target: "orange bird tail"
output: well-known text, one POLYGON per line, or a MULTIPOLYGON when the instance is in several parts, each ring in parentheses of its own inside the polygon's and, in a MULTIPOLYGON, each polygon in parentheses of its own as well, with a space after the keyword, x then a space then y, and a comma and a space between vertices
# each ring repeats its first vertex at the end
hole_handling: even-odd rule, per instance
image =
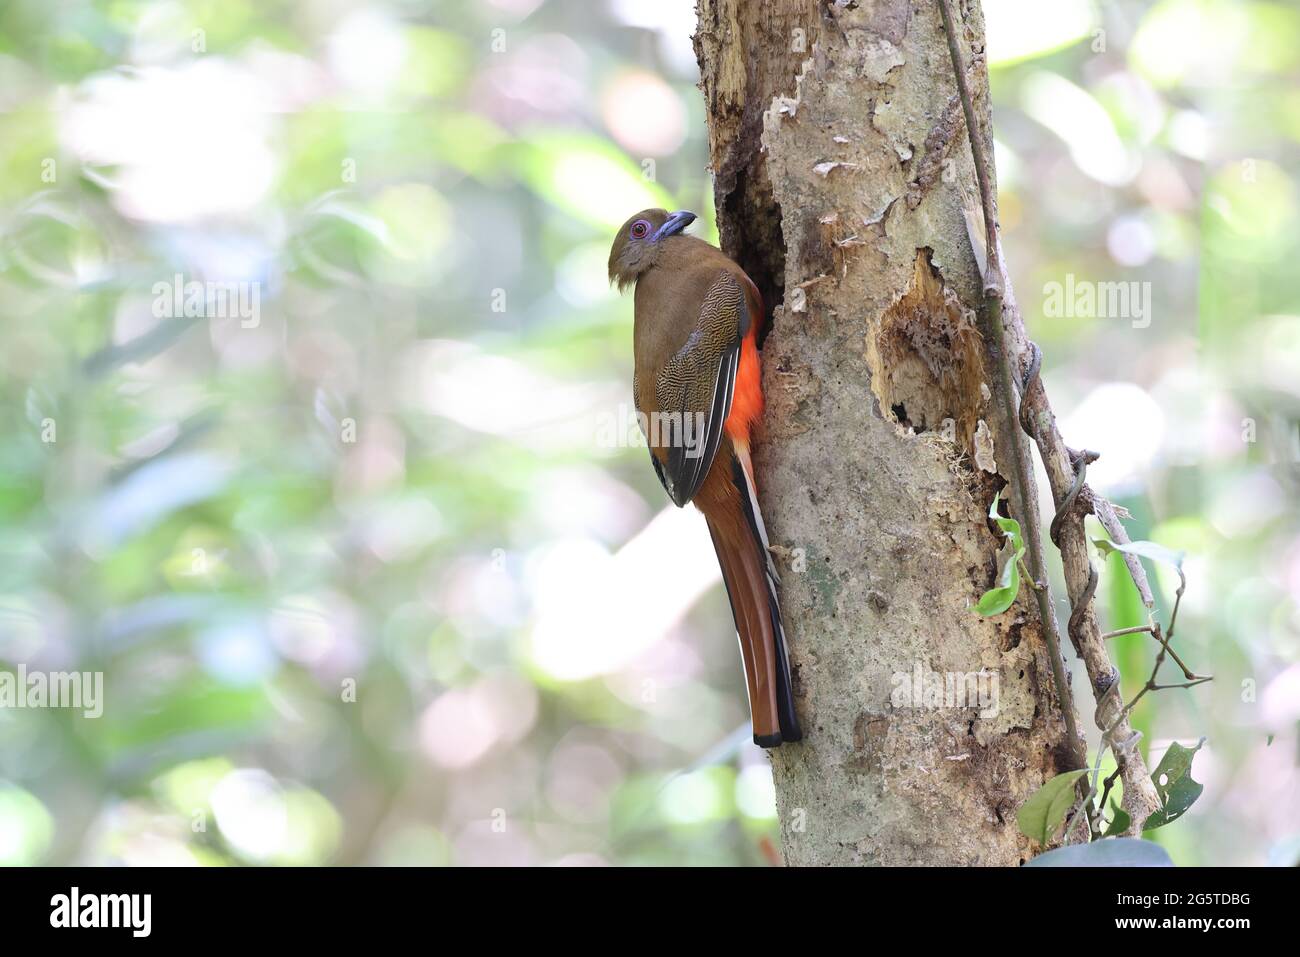
MULTIPOLYGON (((700 504, 708 523, 733 612, 746 673, 755 744, 767 748, 802 739, 802 735, 795 711, 787 648, 776 589, 777 576, 768 551, 767 536, 754 492, 747 451, 741 446, 715 462, 714 473, 728 472, 725 493, 700 504)), ((725 476, 715 473, 705 485, 721 485, 725 476)))
POLYGON ((757 292, 751 285, 751 323, 741 349, 731 408, 724 425, 726 437, 694 501, 706 517, 733 612, 746 673, 755 743, 764 748, 801 740, 802 735, 795 711, 790 668, 776 587, 779 579, 771 557, 765 525, 759 507, 749 451, 750 430, 760 419, 763 407, 759 354, 756 345, 756 330, 762 315, 757 292))

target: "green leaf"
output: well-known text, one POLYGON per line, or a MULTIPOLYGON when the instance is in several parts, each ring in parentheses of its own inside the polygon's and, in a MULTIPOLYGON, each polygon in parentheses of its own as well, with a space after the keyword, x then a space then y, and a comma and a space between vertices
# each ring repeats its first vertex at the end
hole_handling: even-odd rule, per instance
POLYGON ((1024 866, 1028 867, 1172 867, 1173 863, 1166 851, 1154 842, 1133 838, 1104 838, 1087 844, 1072 845, 1056 849, 1037 856, 1024 866))
POLYGON ((1162 808, 1146 820, 1143 830, 1149 831, 1169 823, 1182 816, 1199 797, 1204 789, 1203 785, 1193 780, 1190 773, 1194 756, 1206 740, 1203 736, 1193 748, 1186 748, 1176 742, 1172 744, 1151 776, 1162 802, 1162 808))
POLYGON ((1069 810, 1075 802, 1075 783, 1082 776, 1088 773, 1088 769, 1082 768, 1061 773, 1050 779, 1022 805, 1017 814, 1017 823, 1022 833, 1042 844, 1047 844, 1069 810))
POLYGON ((1130 554, 1171 565, 1176 568, 1181 568, 1186 553, 1182 551, 1176 551, 1150 541, 1135 541, 1121 544, 1102 538, 1093 538, 1093 544, 1104 553, 1119 552, 1130 554))
POLYGON ((1105 838, 1123 834, 1128 829, 1131 824, 1131 818, 1126 811, 1116 805, 1111 799, 1112 818, 1111 822, 1104 834, 1105 838))
POLYGON ((1019 564, 1025 553, 1025 549, 1019 522, 1013 519, 1001 517, 997 512, 1000 496, 999 491, 990 506, 989 517, 996 522, 1006 539, 999 556, 1000 567, 997 583, 993 588, 983 594, 976 606, 976 613, 982 617, 991 617, 1005 612, 1015 602, 1020 584, 1019 564))
POLYGON ((1000 491, 992 501, 989 512, 989 518, 995 521, 999 528, 1009 537, 1014 548, 1022 551, 1025 547, 1023 540, 1020 523, 1014 519, 1001 517, 997 512, 1000 499, 1000 491))
POLYGON ((983 617, 989 617, 1003 613, 1013 604, 1017 596, 1020 583, 1019 564, 1025 550, 1022 548, 1012 553, 1010 540, 1000 555, 1002 567, 996 586, 982 595, 976 607, 976 613, 983 617))

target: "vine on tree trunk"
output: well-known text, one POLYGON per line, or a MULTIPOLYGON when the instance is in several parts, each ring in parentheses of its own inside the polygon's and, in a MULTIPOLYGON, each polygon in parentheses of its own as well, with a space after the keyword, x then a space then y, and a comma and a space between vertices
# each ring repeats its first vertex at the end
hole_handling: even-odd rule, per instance
POLYGON ((1136 746, 1141 734, 1128 727, 1128 714, 1148 691, 1191 687, 1213 679, 1193 673, 1170 647, 1179 605, 1186 586, 1180 556, 1151 542, 1128 542, 1113 509, 1085 485, 1087 465, 1099 457, 1098 452, 1069 450, 1060 439, 1039 376, 1042 356, 1037 345, 1027 339, 1028 371, 1018 382, 1013 365, 1011 337, 1002 318, 1005 288, 991 171, 980 137, 959 41, 947 0, 938 2, 970 142, 985 226, 984 315, 990 350, 999 369, 1005 430, 1013 451, 1013 485, 1026 530, 1022 539, 1019 523, 990 514, 1009 536, 1015 552, 1008 561, 1012 573, 999 576, 998 587, 987 593, 977 609, 987 613, 990 596, 1004 611, 1013 601, 1020 555, 1028 553, 1031 588, 1036 595, 1057 693, 1067 728, 1073 768, 1051 780, 1022 806, 1018 819, 1023 833, 1047 844, 1063 822, 1067 836, 1081 809, 1087 807, 1088 839, 1135 833, 1164 825, 1185 811, 1202 789, 1190 776, 1192 750, 1175 745, 1150 779, 1136 746), (1059 631, 1046 578, 1039 518, 1029 504, 1032 472, 1015 425, 1036 442, 1050 475, 1054 458, 1064 451, 1071 475, 1070 487, 1060 495, 1059 481, 1052 486, 1057 508, 1049 529, 1051 541, 1062 551, 1068 577, 1086 578, 1073 600, 1067 631, 1078 654, 1090 663, 1102 738, 1090 784, 1085 756, 1074 718, 1074 708, 1060 649, 1059 631), (1077 552, 1071 557, 1061 543, 1063 528, 1082 539, 1084 516, 1095 512, 1115 540, 1094 539, 1097 548, 1121 553, 1148 608, 1153 604, 1140 557, 1172 564, 1181 578, 1167 630, 1152 618, 1146 626, 1102 635, 1097 633, 1093 601, 1099 576, 1083 548, 1082 557, 1087 573, 1081 576, 1077 552), (1119 706, 1120 680, 1103 644, 1108 637, 1147 632, 1161 645, 1151 676, 1129 704, 1119 706), (1105 834, 1101 829, 1106 802, 1117 778, 1124 780, 1127 810, 1115 808, 1105 834), (1180 666, 1186 681, 1161 686, 1155 679, 1167 654, 1180 666), (1095 803, 1102 755, 1108 747, 1116 754, 1117 769, 1105 780, 1100 802, 1095 803), (1060 799, 1072 789, 1079 797, 1072 806, 1060 799))

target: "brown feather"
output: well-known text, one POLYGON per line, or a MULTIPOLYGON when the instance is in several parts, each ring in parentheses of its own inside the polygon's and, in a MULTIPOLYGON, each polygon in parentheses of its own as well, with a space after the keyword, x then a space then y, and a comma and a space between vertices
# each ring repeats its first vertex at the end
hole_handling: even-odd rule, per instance
POLYGON ((777 646, 770 609, 766 568, 760 557, 763 550, 744 517, 741 493, 731 476, 736 456, 728 438, 694 501, 708 521, 731 602, 736 625, 745 659, 755 738, 780 738, 777 704, 777 646))

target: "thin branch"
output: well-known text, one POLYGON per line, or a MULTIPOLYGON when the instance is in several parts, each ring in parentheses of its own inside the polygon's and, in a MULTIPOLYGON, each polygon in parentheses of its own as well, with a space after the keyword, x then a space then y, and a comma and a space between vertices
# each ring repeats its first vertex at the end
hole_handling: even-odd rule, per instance
MULTIPOLYGON (((1105 633, 1101 637, 1105 640, 1126 635, 1138 633, 1145 633, 1151 635, 1154 640, 1160 641, 1158 626, 1153 621, 1147 625, 1135 626, 1105 633)), ((1183 672, 1185 678, 1189 680, 1195 680, 1203 677, 1190 670, 1178 655, 1172 646, 1168 646, 1168 652, 1169 656, 1183 672)))
POLYGON ((1176 592, 1175 601, 1171 614, 1167 634, 1166 647, 1169 640, 1172 640, 1182 597, 1186 588, 1186 577, 1181 567, 1175 567, 1180 577, 1180 584, 1176 592))
POLYGON ((1062 836, 1061 843, 1066 843, 1071 829, 1077 820, 1082 820, 1088 824, 1088 836, 1091 837, 1091 825, 1094 813, 1091 801, 1095 794, 1095 785, 1088 787, 1082 787, 1088 784, 1088 776, 1084 775, 1080 779, 1078 789, 1080 796, 1068 814, 1062 836), (1087 806, 1089 812, 1084 815, 1078 814, 1087 806))
MULTIPOLYGON (((1086 492, 1088 508, 1097 518, 1112 540, 1120 544, 1130 544, 1131 540, 1113 504, 1089 488, 1086 492)), ((1155 600, 1144 568, 1139 557, 1131 553, 1122 553, 1122 557, 1144 605, 1148 609, 1155 608, 1155 600)))
POLYGON ((1190 688, 1214 680, 1212 676, 1200 676, 1192 680, 1170 684, 1154 684, 1150 686, 1150 690, 1155 691, 1190 688))
POLYGON ((983 278, 985 296, 1002 300, 1002 275, 999 244, 997 240, 997 219, 990 175, 983 144, 978 134, 980 128, 976 120, 973 101, 967 81, 965 66, 947 0, 938 0, 960 100, 963 109, 981 201, 986 237, 987 265, 983 278))
POLYGON ((1212 676, 1201 676, 1188 673, 1186 667, 1179 663, 1188 679, 1187 681, 1173 684, 1158 684, 1156 680, 1160 668, 1167 654, 1177 660, 1177 657, 1170 646, 1182 597, 1186 588, 1186 576, 1179 566, 1180 585, 1177 590, 1168 630, 1163 632, 1159 624, 1155 624, 1153 633, 1160 643, 1160 650, 1157 655, 1149 678, 1135 696, 1121 711, 1108 733, 1112 732, 1132 711, 1139 702, 1148 692, 1181 688, 1190 688, 1213 680, 1212 676))
MULTIPOLYGON (((1186 581, 1180 568, 1180 586, 1165 634, 1158 624, 1101 635, 1092 603, 1100 577, 1089 556, 1082 516, 1091 511, 1114 539, 1122 544, 1130 541, 1114 506, 1085 487, 1086 468, 1099 454, 1069 449, 1059 434, 1039 375, 1042 353, 1027 337, 1023 341, 1030 360, 1022 384, 1013 371, 1015 335, 1024 332, 1003 270, 990 165, 978 125, 954 20, 946 0, 938 2, 970 143, 985 226, 984 316, 990 352, 998 369, 1003 416, 1014 463, 1012 482, 1025 534, 1031 585, 1037 599, 1057 693, 1069 738, 1072 767, 1086 766, 1061 653, 1059 630, 1045 572, 1039 517, 1033 503, 1033 476, 1016 423, 1034 440, 1042 457, 1057 508, 1049 529, 1052 542, 1060 549, 1072 602, 1067 632, 1087 670, 1097 698, 1096 724, 1103 730, 1102 750, 1109 746, 1116 755, 1117 771, 1107 779, 1101 810, 1090 803, 1096 792, 1096 772, 1089 788, 1081 777, 1079 809, 1086 804, 1092 832, 1116 777, 1124 781, 1124 804, 1130 819, 1128 833, 1137 833, 1161 802, 1137 745, 1142 736, 1127 724, 1132 709, 1147 691, 1193 686, 1212 679, 1192 673, 1170 646, 1186 581), (1106 649, 1105 638, 1143 631, 1149 632, 1161 645, 1151 677, 1131 703, 1122 707, 1119 677, 1106 649), (1166 656, 1178 663, 1187 682, 1160 686, 1155 678, 1166 656), (1015 321, 1004 322, 1004 305, 1015 321), (1111 708, 1119 709, 1112 721, 1106 715, 1111 708)), ((1124 553, 1124 561, 1146 608, 1156 605, 1139 556, 1124 553)))
POLYGON ((1060 632, 1047 582, 1039 517, 1033 505, 1033 478, 1016 421, 1014 376, 1002 318, 1003 283, 995 204, 988 164, 966 76, 966 70, 947 0, 938 0, 957 87, 963 110, 981 199, 986 237, 986 267, 983 278, 984 310, 988 341, 999 370, 1004 434, 1011 447, 1014 463, 1012 479, 1023 524, 1032 580, 1044 586, 1034 589, 1049 655, 1054 685, 1066 728, 1068 750, 1071 757, 1071 769, 1086 763, 1060 646, 1060 632))
MULTIPOLYGON (((938 0, 971 145, 985 223, 987 268, 983 280, 990 351, 999 369, 1003 409, 1015 462, 1015 481, 1035 579, 1044 578, 1038 517, 1032 507, 1033 477, 1027 468, 1014 413, 1013 358, 1028 352, 1031 368, 1020 391, 1020 423, 1039 447, 1058 509, 1053 531, 1062 530, 1062 539, 1053 538, 1061 551, 1072 608, 1068 633, 1085 665, 1096 696, 1098 728, 1109 728, 1104 740, 1114 752, 1124 786, 1124 804, 1130 816, 1129 834, 1138 832, 1148 816, 1160 807, 1160 800, 1137 746, 1141 736, 1129 727, 1124 713, 1112 724, 1107 718, 1109 708, 1121 709, 1118 674, 1102 641, 1091 604, 1099 578, 1089 559, 1081 516, 1073 515, 1061 530, 1060 520, 1073 510, 1081 490, 1085 457, 1070 453, 1058 431, 1037 370, 1042 355, 1027 338, 1003 271, 989 164, 979 134, 953 19, 946 0, 938 0), (1032 422, 1026 417, 1032 400, 1035 416, 1032 422), (1010 312, 1012 322, 1003 322, 1004 307, 1010 312)), ((1036 592, 1057 691, 1074 751, 1080 743, 1061 656, 1059 634, 1048 588, 1036 592)), ((1130 568, 1145 602, 1150 594, 1140 563, 1130 568)), ((1086 760, 1075 752, 1074 767, 1082 766, 1086 760)))
POLYGON ((1034 590, 1043 590, 1046 586, 1044 582, 1036 581, 1030 573, 1024 562, 1023 558, 1018 559, 1018 567, 1025 582, 1034 590))
POLYGON ((1135 633, 1153 633, 1153 628, 1150 624, 1125 628, 1105 633, 1101 636, 1103 640, 1108 640, 1112 638, 1135 633))
POLYGON ((1095 811, 1092 824, 1092 836, 1093 840, 1103 837, 1099 823, 1102 819, 1106 804, 1114 783, 1120 775, 1121 769, 1117 766, 1116 770, 1106 777, 1099 801, 1095 806, 1095 811))
MULTIPOLYGON (((1087 822, 1088 828, 1087 834, 1090 840, 1093 836, 1096 811, 1091 799, 1096 795, 1101 762, 1106 749, 1105 742, 1098 751, 1091 776, 1091 783, 1087 790, 1080 794, 1079 799, 1066 817, 1066 825, 1062 835, 1063 841, 1067 838, 1072 824, 1081 809, 1087 808, 1087 814, 1083 819, 1087 822)), ((1080 779, 1086 782, 1089 776, 1085 775, 1080 779)))

